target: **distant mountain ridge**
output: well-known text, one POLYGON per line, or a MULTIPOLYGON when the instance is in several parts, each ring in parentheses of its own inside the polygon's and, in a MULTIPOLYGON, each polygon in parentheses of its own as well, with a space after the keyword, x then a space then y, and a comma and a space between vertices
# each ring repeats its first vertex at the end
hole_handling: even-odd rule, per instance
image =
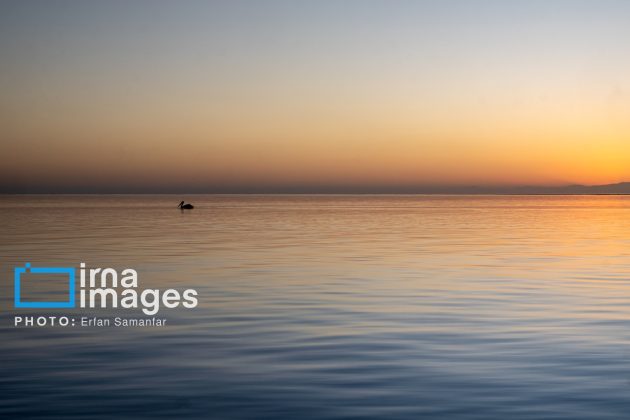
POLYGON ((527 186, 511 188, 506 188, 506 190, 514 190, 514 193, 521 194, 630 194, 630 182, 620 182, 620 183, 600 185, 593 185, 591 186, 575 184, 577 185, 559 186, 527 186))
POLYGON ((528 186, 466 186, 438 187, 418 188, 415 193, 454 194, 505 194, 526 195, 530 194, 539 195, 617 195, 630 194, 630 182, 621 182, 621 183, 598 185, 583 185, 577 184, 561 186, 538 186, 534 185, 528 186))

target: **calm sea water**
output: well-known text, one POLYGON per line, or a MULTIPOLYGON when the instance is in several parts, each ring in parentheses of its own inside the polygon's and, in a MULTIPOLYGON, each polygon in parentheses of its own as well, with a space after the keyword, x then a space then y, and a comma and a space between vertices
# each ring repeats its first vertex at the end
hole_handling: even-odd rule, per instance
MULTIPOLYGON (((402 419, 626 419, 630 414, 630 197, 475 196, 6 196, 0 197, 0 417, 110 418, 114 417, 250 419, 365 418, 402 419), (160 310, 168 325, 162 328, 14 328, 14 314, 96 314, 89 310, 13 310, 13 267, 29 262, 36 266, 76 266, 83 261, 93 267, 136 268, 142 288, 198 289, 200 306, 192 310, 160 310), (175 207, 182 197, 196 204, 193 211, 180 211, 175 207)), ((137 311, 108 310, 106 315, 140 316, 137 311)))

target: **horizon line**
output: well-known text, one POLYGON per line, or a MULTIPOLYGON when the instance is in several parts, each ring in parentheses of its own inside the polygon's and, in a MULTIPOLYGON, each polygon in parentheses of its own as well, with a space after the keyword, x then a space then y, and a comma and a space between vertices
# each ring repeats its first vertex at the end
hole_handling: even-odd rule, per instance
POLYGON ((418 185, 414 186, 394 185, 387 186, 359 185, 321 185, 301 186, 297 185, 271 186, 214 186, 186 188, 166 188, 162 189, 144 186, 131 187, 122 187, 118 186, 104 187, 67 186, 63 187, 14 187, 8 186, 0 187, 0 195, 94 195, 171 194, 246 195, 630 195, 630 182, 624 181, 619 183, 591 185, 577 184, 555 185, 418 185))

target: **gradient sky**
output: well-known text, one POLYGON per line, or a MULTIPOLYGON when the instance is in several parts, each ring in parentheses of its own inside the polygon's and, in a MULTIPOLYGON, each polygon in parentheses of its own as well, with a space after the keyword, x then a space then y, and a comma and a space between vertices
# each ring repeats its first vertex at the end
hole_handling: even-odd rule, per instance
POLYGON ((250 188, 328 186, 493 185, 582 183, 597 184, 630 180, 630 1, 393 1, 334 1, 74 1, 1 1, 0 15, 0 191, 241 191, 250 188))

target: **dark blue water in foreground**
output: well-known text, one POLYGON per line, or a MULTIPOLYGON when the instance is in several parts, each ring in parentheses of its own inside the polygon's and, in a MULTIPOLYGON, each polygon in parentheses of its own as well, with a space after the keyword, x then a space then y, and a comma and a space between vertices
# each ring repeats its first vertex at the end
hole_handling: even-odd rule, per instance
MULTIPOLYGON (((248 419, 371 418, 394 419, 627 419, 630 415, 630 197, 312 196, 191 196, 196 209, 184 213, 176 209, 180 196, 43 196, 9 197, 0 197, 0 418, 43 417, 89 419, 122 417, 248 419), (168 320, 166 327, 124 328, 70 327, 14 328, 13 315, 86 315, 142 317, 140 310, 17 310, 13 308, 13 267, 28 262, 38 266, 76 266, 83 261, 92 267, 136 268, 141 288, 198 289, 200 306, 191 310, 162 308, 157 316, 168 320)), ((50 292, 42 289, 30 292, 41 297, 50 292)))

